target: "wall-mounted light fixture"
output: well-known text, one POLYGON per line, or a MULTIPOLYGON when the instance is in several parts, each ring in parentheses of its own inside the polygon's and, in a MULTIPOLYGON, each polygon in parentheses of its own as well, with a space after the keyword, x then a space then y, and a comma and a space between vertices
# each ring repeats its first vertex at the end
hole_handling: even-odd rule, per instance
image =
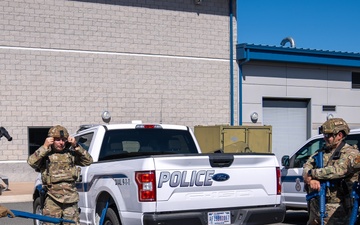
POLYGON ((202 4, 202 0, 194 0, 194 2, 197 6, 198 5, 202 4))
POLYGON ((258 121, 258 113, 257 112, 253 112, 250 116, 252 122, 255 123, 258 121))
POLYGON ((330 113, 330 114, 327 115, 326 119, 328 120, 334 118, 334 115, 330 113))
POLYGON ((101 116, 104 123, 109 123, 111 119, 111 115, 110 112, 105 110, 105 111, 102 112, 101 116))

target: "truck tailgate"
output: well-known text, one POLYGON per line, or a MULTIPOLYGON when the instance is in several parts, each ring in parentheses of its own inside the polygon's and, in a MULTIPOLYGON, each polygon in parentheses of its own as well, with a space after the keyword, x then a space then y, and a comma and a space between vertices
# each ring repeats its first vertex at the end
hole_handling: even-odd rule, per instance
POLYGON ((168 157, 154 157, 156 171, 157 189, 157 211, 180 210, 219 208, 228 208, 235 207, 237 208, 253 206, 280 204, 281 195, 277 195, 277 181, 276 168, 278 164, 275 156, 271 154, 248 154, 244 155, 236 154, 206 154, 202 155, 192 155, 168 157))

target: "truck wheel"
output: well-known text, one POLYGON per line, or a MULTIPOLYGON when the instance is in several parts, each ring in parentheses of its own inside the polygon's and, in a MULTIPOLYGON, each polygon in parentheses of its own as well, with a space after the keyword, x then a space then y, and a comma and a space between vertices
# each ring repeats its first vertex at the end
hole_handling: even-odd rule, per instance
POLYGON ((112 208, 108 208, 106 214, 105 218, 104 223, 103 225, 120 225, 120 223, 116 213, 115 212, 112 208))
MULTIPOLYGON (((35 199, 33 203, 33 213, 35 214, 42 215, 42 213, 40 201, 40 197, 39 197, 35 199)), ((43 223, 43 222, 38 220, 34 220, 34 225, 42 225, 43 223)))

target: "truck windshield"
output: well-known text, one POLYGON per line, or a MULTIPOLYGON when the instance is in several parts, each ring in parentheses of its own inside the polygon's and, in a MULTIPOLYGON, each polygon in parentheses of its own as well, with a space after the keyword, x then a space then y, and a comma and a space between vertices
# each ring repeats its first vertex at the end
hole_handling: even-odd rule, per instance
POLYGON ((99 160, 103 160, 136 156, 156 154, 177 154, 198 153, 193 139, 189 132, 185 130, 159 129, 123 129, 121 130, 110 130, 106 132, 102 145, 99 160))

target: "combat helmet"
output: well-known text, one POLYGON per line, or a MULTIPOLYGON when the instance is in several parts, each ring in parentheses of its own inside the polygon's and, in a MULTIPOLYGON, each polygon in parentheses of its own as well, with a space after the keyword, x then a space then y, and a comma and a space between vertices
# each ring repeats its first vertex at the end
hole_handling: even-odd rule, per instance
POLYGON ((48 136, 50 137, 67 138, 69 137, 69 134, 66 128, 62 126, 58 125, 51 127, 48 132, 48 136))
POLYGON ((340 132, 341 131, 343 131, 345 135, 348 135, 350 131, 348 124, 341 118, 332 118, 324 122, 320 128, 321 133, 326 134, 336 134, 340 132))

